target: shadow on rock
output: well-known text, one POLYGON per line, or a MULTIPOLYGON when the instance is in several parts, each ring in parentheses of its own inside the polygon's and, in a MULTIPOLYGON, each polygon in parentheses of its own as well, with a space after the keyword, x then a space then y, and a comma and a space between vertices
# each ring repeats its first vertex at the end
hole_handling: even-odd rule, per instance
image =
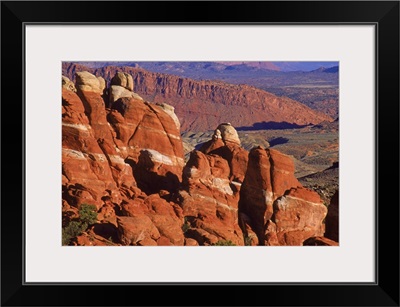
POLYGON ((302 128, 307 126, 309 125, 300 125, 292 123, 284 122, 272 122, 274 121, 267 122, 262 122, 255 123, 251 126, 247 126, 237 127, 236 130, 239 131, 246 131, 265 130, 269 130, 267 129, 273 130, 294 129, 302 128))
POLYGON ((110 240, 110 237, 112 242, 117 242, 118 240, 117 228, 114 224, 108 223, 104 223, 100 224, 95 224, 93 227, 93 229, 94 233, 108 240, 110 240))

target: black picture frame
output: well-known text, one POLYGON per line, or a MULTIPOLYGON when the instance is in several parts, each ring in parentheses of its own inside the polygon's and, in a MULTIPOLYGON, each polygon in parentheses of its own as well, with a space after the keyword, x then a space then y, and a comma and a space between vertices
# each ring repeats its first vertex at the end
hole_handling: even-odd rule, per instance
POLYGON ((221 1, 190 1, 184 2, 152 1, 2 1, 1 6, 1 206, 1 306, 178 306, 393 306, 399 306, 399 95, 399 1, 221 1), (297 284, 284 283, 268 284, 257 283, 245 284, 194 283, 188 284, 107 284, 25 284, 23 275, 24 261, 23 253, 24 249, 23 231, 24 227, 24 190, 26 183, 24 177, 25 159, 24 106, 24 26, 28 23, 58 24, 81 23, 133 23, 199 24, 208 23, 229 25, 250 23, 309 24, 372 24, 376 25, 376 159, 376 283, 360 284, 345 283, 297 284))

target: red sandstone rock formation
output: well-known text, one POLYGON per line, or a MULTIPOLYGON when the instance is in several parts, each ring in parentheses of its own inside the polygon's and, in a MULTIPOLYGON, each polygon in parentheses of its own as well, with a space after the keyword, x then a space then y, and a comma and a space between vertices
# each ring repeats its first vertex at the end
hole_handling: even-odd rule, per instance
POLYGON ((294 166, 290 157, 272 149, 255 148, 249 153, 240 146, 240 140, 233 125, 226 123, 217 125, 213 138, 198 150, 192 151, 189 162, 184 166, 182 142, 180 136, 180 123, 174 112, 174 108, 164 103, 155 104, 146 101, 134 92, 136 81, 125 74, 117 74, 113 80, 112 88, 104 88, 102 79, 88 73, 80 73, 75 85, 67 79, 63 78, 62 103, 62 149, 63 227, 80 218, 78 208, 84 203, 97 205, 97 222, 71 241, 75 245, 185 245, 189 246, 212 245, 220 241, 230 241, 236 245, 303 245, 332 245, 327 238, 307 240, 325 234, 323 221, 327 210, 316 193, 301 187, 294 175, 294 166))
MULTIPOLYGON (((69 204, 78 207, 82 203, 89 203, 101 206, 102 202, 101 198, 109 194, 107 191, 115 190, 117 185, 113 178, 111 169, 104 152, 99 145, 95 136, 96 132, 94 128, 91 127, 89 118, 85 114, 86 109, 81 99, 74 92, 63 89, 62 122, 62 164, 63 186, 63 197, 69 204)), ((101 128, 101 124, 93 126, 101 128)), ((106 133, 111 131, 103 131, 106 133)))
POLYGON ((238 212, 239 192, 247 166, 248 152, 240 146, 240 140, 234 127, 228 123, 218 125, 211 140, 202 145, 199 151, 192 151, 189 160, 184 169, 183 176, 183 191, 180 191, 181 203, 189 228, 185 234, 186 237, 194 239, 201 245, 215 244, 219 241, 230 241, 236 245, 245 245, 244 239, 238 223, 238 212))
POLYGON ((258 147, 250 151, 246 175, 240 191, 239 212, 240 222, 246 238, 248 236, 247 229, 252 229, 257 236, 259 245, 301 245, 305 238, 324 234, 323 220, 326 214, 326 209, 317 193, 303 188, 294 176, 294 164, 290 157, 272 149, 265 149, 258 147))
POLYGON ((182 126, 182 131, 204 131, 213 129, 222 122, 230 122, 236 127, 251 127, 256 123, 260 124, 265 122, 284 123, 303 125, 320 123, 325 120, 332 121, 333 119, 323 113, 313 110, 302 104, 289 98, 279 97, 254 87, 246 85, 235 85, 213 81, 200 81, 164 74, 150 72, 140 68, 107 66, 99 69, 90 69, 78 64, 68 63, 63 63, 63 74, 73 80, 75 72, 86 70, 98 76, 102 76, 108 81, 118 72, 133 75, 133 87, 136 93, 150 101, 162 103, 166 101, 173 106, 182 126))
POLYGON ((238 186, 240 186, 244 179, 245 174, 247 169, 248 157, 248 151, 240 146, 240 140, 234 127, 229 123, 227 124, 222 124, 217 127, 211 140, 205 143, 201 146, 199 150, 206 154, 213 154, 218 155, 224 158, 228 163, 230 168, 230 172, 229 177, 232 182, 238 186))
POLYGON ((184 236, 181 228, 183 224, 183 219, 182 210, 178 205, 168 202, 161 198, 156 193, 143 199, 140 198, 127 201, 122 204, 122 214, 117 217, 118 236, 120 241, 124 245, 184 245, 184 236))
POLYGON ((273 202, 287 190, 293 187, 301 186, 294 175, 294 165, 290 157, 272 149, 265 149, 258 147, 250 151, 248 166, 240 194, 240 204, 239 202, 240 214, 246 219, 250 219, 253 229, 257 235, 260 243, 264 241, 264 228, 266 223, 271 217, 273 213, 273 202))
MULTIPOLYGON (((76 209, 84 203, 97 205, 97 222, 94 226, 94 233, 103 235, 105 239, 111 237, 123 244, 154 245, 184 245, 184 239, 181 227, 183 223, 182 209, 177 205, 169 203, 158 195, 147 196, 146 194, 161 193, 162 189, 166 190, 163 195, 168 195, 179 188, 183 166, 183 148, 173 109, 165 105, 153 105, 146 102, 135 94, 120 98, 113 102, 111 109, 107 108, 100 79, 86 72, 81 72, 77 78, 78 82, 75 89, 64 77, 62 95, 62 174, 63 198, 63 226, 67 226, 70 221, 80 219, 76 209), (132 222, 137 216, 132 213, 136 207, 136 214, 139 214, 142 225, 132 222), (142 229, 151 235, 136 234, 133 229, 142 229)), ((107 245, 110 241, 100 241, 87 231, 80 236, 72 243, 80 245, 107 245)), ((124 81, 116 78, 115 84, 124 81)), ((129 85, 129 76, 125 81, 129 85)))
MULTIPOLYGON (((301 187, 296 188, 292 188, 274 202, 273 207, 274 212, 271 218, 270 222, 275 224, 275 234, 279 245, 302 245, 305 240, 311 237, 318 236, 323 236, 325 229, 323 221, 327 213, 327 209, 317 192, 301 187)), ((272 240, 267 240, 267 244, 272 245, 276 244, 275 238, 272 240)))
POLYGON ((238 224, 237 214, 239 193, 232 190, 232 185, 229 179, 230 170, 228 162, 223 158, 217 155, 206 155, 199 151, 193 151, 183 173, 183 189, 179 194, 184 216, 185 216, 189 227, 185 233, 185 237, 194 239, 201 245, 210 245, 215 243, 220 240, 232 241, 235 245, 243 245, 243 238, 242 233, 238 224))
POLYGON ((115 128, 117 141, 120 145, 120 150, 125 153, 124 158, 132 167, 139 187, 146 192, 151 193, 155 193, 160 190, 164 189, 172 191, 178 188, 184 163, 183 147, 179 129, 175 123, 175 118, 173 117, 161 107, 157 105, 133 98, 128 98, 124 97, 116 101, 111 107, 112 109, 109 114, 109 120, 111 125, 115 128))

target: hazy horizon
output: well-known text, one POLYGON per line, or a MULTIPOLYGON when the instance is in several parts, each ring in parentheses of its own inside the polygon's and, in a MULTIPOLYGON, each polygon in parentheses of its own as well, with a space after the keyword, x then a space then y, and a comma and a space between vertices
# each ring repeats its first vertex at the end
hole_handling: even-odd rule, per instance
POLYGON ((232 66, 243 64, 254 63, 265 64, 265 69, 274 70, 284 72, 290 72, 301 71, 308 72, 322 68, 320 67, 329 68, 339 66, 339 61, 245 61, 241 60, 237 61, 193 61, 137 61, 127 60, 125 61, 73 61, 74 63, 78 63, 86 65, 92 67, 97 68, 111 65, 122 66, 130 66, 144 64, 152 63, 153 65, 157 65, 169 63, 227 63, 231 63, 232 66))

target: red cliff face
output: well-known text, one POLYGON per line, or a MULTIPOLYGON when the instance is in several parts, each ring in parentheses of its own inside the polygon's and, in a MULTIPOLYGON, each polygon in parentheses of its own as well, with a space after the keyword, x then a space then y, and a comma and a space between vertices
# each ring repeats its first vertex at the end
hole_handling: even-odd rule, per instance
POLYGON ((253 127, 254 124, 281 123, 301 125, 316 124, 325 120, 332 121, 329 116, 311 109, 300 103, 285 97, 278 97, 270 93, 248 85, 234 85, 216 81, 198 81, 171 75, 150 72, 140 68, 126 67, 116 67, 110 66, 98 69, 90 69, 74 64, 63 63, 63 74, 73 80, 75 71, 87 70, 110 81, 117 71, 132 74, 134 91, 145 99, 155 102, 167 102, 174 107, 181 124, 182 131, 205 131, 215 129, 221 122, 229 122, 236 127, 253 127))

